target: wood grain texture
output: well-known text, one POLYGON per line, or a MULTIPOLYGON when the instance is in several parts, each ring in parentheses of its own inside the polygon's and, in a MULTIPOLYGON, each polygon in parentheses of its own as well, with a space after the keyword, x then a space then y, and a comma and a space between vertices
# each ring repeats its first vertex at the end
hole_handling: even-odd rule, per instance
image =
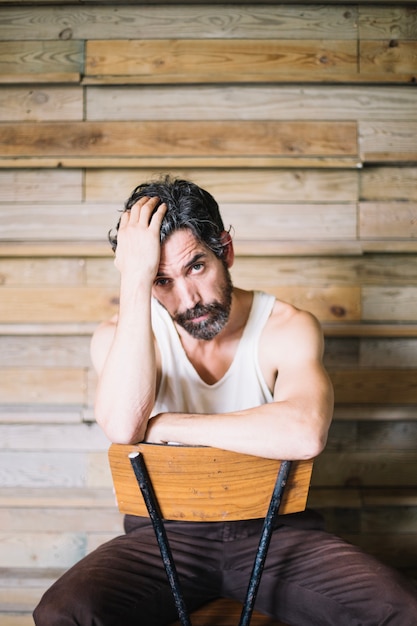
POLYGON ((57 86, 45 85, 34 88, 30 86, 8 86, 0 89, 0 121, 53 121, 66 120, 79 121, 83 119, 83 95, 82 88, 78 86, 57 86))
POLYGON ((68 2, 58 2, 53 12, 46 6, 37 6, 37 11, 28 11, 19 6, 3 7, 2 11, 4 22, 0 37, 11 41, 32 39, 35 30, 36 37, 43 40, 68 39, 110 40, 119 39, 165 39, 174 38, 187 39, 192 38, 211 39, 215 38, 240 39, 252 38, 261 39, 275 38, 284 39, 303 38, 325 39, 332 38, 336 32, 339 39, 356 39, 358 13, 356 7, 317 5, 304 6, 302 11, 294 11, 293 7, 285 4, 267 7, 268 3, 257 4, 243 2, 234 7, 232 2, 222 6, 220 10, 204 3, 184 2, 179 6, 173 2, 163 2, 163 15, 159 2, 141 2, 140 6, 132 2, 125 2, 117 6, 104 2, 97 3, 87 1, 81 6, 65 6, 68 2))
POLYGON ((195 85, 179 84, 173 89, 172 85, 89 85, 85 87, 87 120, 155 120, 236 119, 237 114, 239 119, 292 120, 298 119, 309 120, 381 120, 392 119, 417 120, 417 113, 415 89, 395 85, 342 85, 322 84, 318 85, 258 84, 226 84, 221 85, 203 84, 195 85))
POLYGON ((11 287, 2 289, 2 299, 0 303, 0 321, 5 322, 87 322, 96 321, 97 323, 104 318, 109 318, 117 311, 118 299, 118 290, 113 289, 80 287, 63 287, 59 289, 53 287, 24 289, 11 287))
POLYGON ((35 81, 39 78, 45 82, 54 75, 61 78, 61 82, 79 82, 82 69, 82 43, 78 41, 52 41, 48 42, 36 41, 4 42, 0 41, 0 83, 15 82, 24 82, 35 81))
POLYGON ((380 369, 333 369, 329 372, 335 392, 335 402, 344 403, 399 404, 417 404, 417 373, 415 369, 396 369, 392 368, 380 369))
POLYGON ((394 203, 380 202, 376 203, 368 202, 359 204, 359 232, 361 238, 376 239, 413 239, 417 237, 417 202, 400 202, 394 203))
POLYGON ((352 41, 283 40, 278 39, 264 40, 257 39, 227 40, 216 39, 210 40, 186 39, 148 40, 86 41, 86 77, 105 76, 114 77, 121 76, 134 78, 135 82, 156 83, 167 83, 272 82, 283 78, 291 82, 303 80, 324 80, 328 72, 333 79, 342 74, 355 74, 357 62, 356 55, 356 43, 352 41), (293 71, 288 72, 289 65, 293 71))
POLYGON ((25 155, 30 156, 72 156, 93 157, 174 156, 178 157, 221 156, 238 157, 242 154, 249 156, 355 156, 357 152, 356 137, 356 124, 352 122, 337 123, 333 122, 249 122, 224 121, 194 122, 150 122, 136 122, 34 123, 16 126, 4 123, 0 124, 0 157, 25 155))
MULTIPOLYGON (((153 444, 124 445, 112 444, 109 450, 109 459, 120 512, 148 516, 128 455, 133 451, 142 454, 164 519, 175 519, 185 521, 220 521, 259 518, 265 516, 281 462, 212 448, 188 446, 164 446, 153 444)), ((296 461, 292 468, 280 509, 281 514, 304 510, 312 471, 312 461, 296 461)))

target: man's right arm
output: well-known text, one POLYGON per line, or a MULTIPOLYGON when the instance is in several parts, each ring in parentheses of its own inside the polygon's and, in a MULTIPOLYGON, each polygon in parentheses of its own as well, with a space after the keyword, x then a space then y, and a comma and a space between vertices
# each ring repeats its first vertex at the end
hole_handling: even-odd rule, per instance
POLYGON ((143 198, 130 211, 123 213, 118 233, 118 242, 115 263, 121 274, 119 311, 118 317, 98 327, 91 342, 91 357, 98 376, 95 410, 96 419, 110 440, 119 443, 132 443, 143 439, 156 396, 158 370, 157 357, 151 323, 151 298, 153 282, 158 269, 160 254, 160 227, 166 208, 162 205, 152 214, 159 200, 155 198, 143 198))

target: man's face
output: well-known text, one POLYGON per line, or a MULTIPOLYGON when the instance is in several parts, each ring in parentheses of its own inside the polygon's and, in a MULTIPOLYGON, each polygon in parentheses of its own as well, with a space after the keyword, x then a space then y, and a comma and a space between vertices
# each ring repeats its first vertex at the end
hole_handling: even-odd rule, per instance
POLYGON ((227 323, 230 311, 232 298, 232 285, 229 271, 227 265, 202 243, 198 241, 188 228, 174 232, 164 243, 161 248, 161 255, 158 273, 154 282, 153 294, 160 303, 168 312, 175 323, 184 329, 193 337, 197 339, 209 340, 215 337, 224 327, 227 323))

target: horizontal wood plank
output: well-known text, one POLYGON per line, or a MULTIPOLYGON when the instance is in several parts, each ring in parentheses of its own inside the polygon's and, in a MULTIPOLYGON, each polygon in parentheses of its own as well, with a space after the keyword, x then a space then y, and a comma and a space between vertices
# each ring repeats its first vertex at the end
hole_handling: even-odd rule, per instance
POLYGON ((18 490, 10 487, 0 487, 0 508, 6 508, 9 506, 13 508, 20 509, 27 507, 43 507, 51 509, 58 509, 62 508, 75 509, 88 509, 94 511, 94 517, 100 513, 100 509, 117 508, 114 496, 112 489, 81 487, 66 487, 63 489, 59 487, 52 487, 38 486, 37 488, 27 487, 22 487, 18 490))
POLYGON ((0 83, 12 81, 14 76, 16 82, 31 79, 42 78, 46 83, 49 76, 55 74, 62 76, 65 82, 79 82, 82 71, 82 41, 67 41, 0 41, 0 83))
POLYGON ((393 404, 417 404, 417 371, 413 369, 396 369, 392 368, 380 369, 347 369, 333 369, 329 371, 335 393, 335 402, 344 404, 348 403, 393 404))
POLYGON ((23 401, 30 405, 43 404, 62 404, 83 405, 85 401, 86 388, 85 373, 81 368, 71 368, 47 369, 41 367, 34 368, 2 368, 0 386, 2 402, 6 404, 19 404, 23 401))
POLYGON ((324 323, 323 328, 325 336, 330 337, 417 337, 417 324, 402 324, 393 322, 392 324, 377 323, 373 324, 367 323, 361 323, 357 324, 353 323, 324 323))
POLYGON ((86 287, 40 288, 17 288, 12 287, 2 289, 2 299, 0 303, 0 321, 17 323, 34 322, 86 322, 99 321, 110 318, 117 311, 118 301, 118 292, 113 289, 86 287))
POLYGON ((417 460, 414 452, 379 452, 373 453, 372 450, 358 452, 352 451, 325 451, 316 459, 312 479, 312 487, 339 487, 343 486, 349 488, 391 488, 398 487, 415 489, 417 481, 417 460))
POLYGON ((59 38, 76 39, 148 39, 151 34, 154 39, 179 38, 183 39, 194 38, 208 39, 215 38, 262 39, 274 37, 281 39, 304 38, 324 39, 333 37, 336 31, 339 39, 357 39, 357 12, 353 6, 346 12, 344 3, 341 7, 318 5, 305 6, 301 12, 290 5, 266 6, 267 2, 260 5, 252 2, 235 6, 230 2, 219 11, 204 3, 192 2, 183 2, 180 9, 172 2, 163 2, 163 18, 157 2, 143 2, 139 5, 133 2, 125 2, 117 6, 104 2, 90 2, 86 1, 82 7, 75 5, 68 7, 68 2, 57 2, 57 8, 51 12, 46 2, 38 3, 35 12, 27 12, 18 6, 3 8, 4 24, 0 38, 10 40, 27 40, 36 37, 43 40, 54 40, 59 38))
POLYGON ((334 156, 355 156, 357 151, 356 138, 356 124, 352 122, 267 122, 225 121, 151 122, 136 122, 34 123, 29 122, 24 125, 0 124, 0 157, 21 156, 40 156, 119 157, 199 157, 220 155, 224 157, 238 157, 242 154, 255 157, 334 156))
POLYGON ((0 90, 0 121, 57 121, 62 120, 81 121, 83 117, 83 92, 81 87, 71 86, 62 86, 44 85, 36 88, 24 86, 3 86, 0 90))
POLYGON ((308 239, 335 240, 339 238, 343 240, 355 239, 357 227, 356 220, 356 206, 352 204, 300 204, 263 204, 255 202, 251 204, 225 204, 221 206, 224 224, 233 226, 236 241, 249 240, 258 240, 261 247, 264 240, 297 240, 308 239))
MULTIPOLYGON (((220 168, 204 169, 171 169, 171 177, 191 180, 211 193, 221 206, 228 203, 261 204, 284 202, 301 203, 316 203, 318 199, 322 203, 351 203, 356 202, 359 172, 346 169, 304 169, 266 168, 259 169, 225 169, 220 168)), ((85 186, 86 202, 105 204, 110 198, 123 204, 129 194, 139 183, 157 178, 152 169, 127 169, 123 170, 101 169, 91 169, 85 172, 85 186)))
MULTIPOLYGON (((393 256, 385 254, 372 254, 364 256, 345 256, 341 254, 337 257, 323 255, 318 258, 314 256, 264 256, 259 254, 255 257, 245 256, 238 257, 233 268, 235 279, 237 285, 243 281, 253 280, 253 284, 261 277, 264 284, 268 284, 272 286, 281 285, 300 285, 301 279, 303 285, 363 286, 364 291, 369 289, 379 287, 377 292, 370 291, 367 297, 371 303, 373 297, 379 296, 379 288, 383 297, 386 288, 388 299, 390 286, 404 287, 404 298, 413 298, 413 291, 408 292, 417 281, 417 259, 414 255, 398 254, 393 256)), ((104 264, 110 262, 105 260, 91 260, 90 264, 104 264)), ((376 317, 372 320, 387 321, 385 317, 381 318, 376 317)), ((401 321, 402 317, 392 321, 401 321)))
POLYGON ((359 199, 363 202, 402 202, 413 203, 417 202, 417 168, 405 166, 390 166, 385 165, 378 167, 367 167, 361 170, 359 174, 360 178, 360 194, 359 199))
POLYGON ((391 2, 389 7, 384 6, 384 2, 375 0, 375 6, 370 6, 365 2, 361 2, 358 8, 359 28, 359 35, 360 39, 377 40, 397 40, 401 39, 410 40, 414 40, 417 26, 417 17, 416 8, 408 6, 403 2, 391 2))
POLYGON ((75 449, 71 450, 43 450, 11 451, 3 449, 1 454, 0 471, 1 484, 5 487, 17 489, 40 488, 106 488, 111 492, 112 485, 110 472, 108 464, 106 451, 99 452, 89 451, 80 452, 75 449), (24 472, 22 468, 22 461, 24 457, 24 472))
POLYGON ((40 508, 27 506, 23 516, 21 508, 0 508, 0 526, 2 531, 19 533, 20 538, 28 540, 23 535, 37 534, 40 530, 46 533, 57 533, 82 532, 95 534, 104 532, 118 534, 123 534, 123 522, 122 517, 113 502, 113 506, 94 511, 94 516, 89 508, 81 509, 73 509, 69 507, 61 507, 57 509, 44 507, 40 508))
POLYGON ((26 207, 20 206, 16 213, 26 210, 26 219, 30 214, 30 206, 37 203, 48 204, 56 201, 57 197, 64 198, 66 203, 81 202, 83 195, 82 187, 83 175, 81 170, 43 169, 38 170, 24 169, 0 170, 0 182, 2 193, 0 204, 0 210, 2 217, 2 227, 7 225, 12 218, 11 207, 7 207, 7 203, 25 203, 26 207), (5 215, 4 211, 11 211, 5 215))
MULTIPOLYGON (((109 246, 107 235, 108 231, 116 224, 120 216, 118 212, 124 204, 72 203, 65 201, 52 203, 45 201, 41 204, 13 202, 0 204, 0 216, 5 225, 0 234, 0 241, 27 241, 32 243, 37 242, 72 242, 76 245, 88 241, 92 243, 102 242, 109 246)), ((73 188, 73 193, 77 193, 77 188, 73 188)), ((63 194, 63 188, 58 195, 63 194)))
POLYGON ((398 287, 365 286, 362 295, 363 319, 370 321, 380 320, 378 321, 407 322, 414 321, 417 310, 417 287, 411 286, 398 287))
POLYGON ((38 333, 33 335, 11 336, 0 335, 0 367, 37 367, 41 362, 43 367, 66 367, 77 368, 90 366, 89 344, 90 340, 89 336, 59 336, 53 335, 49 336, 38 333))
POLYGON ((0 168, 129 168, 140 168, 151 167, 154 171, 165 172, 172 169, 185 168, 213 168, 217 167, 230 168, 309 168, 356 169, 362 167, 358 157, 294 156, 252 156, 248 157, 226 156, 219 155, 202 157, 196 156, 142 156, 134 157, 121 155, 116 157, 85 156, 68 157, 64 155, 52 157, 30 156, 0 157, 0 168))
POLYGON ((86 119, 90 121, 98 120, 194 120, 198 119, 213 120, 236 119, 236 110, 241 120, 341 120, 385 120, 390 119, 417 120, 417 113, 415 89, 394 85, 334 85, 330 84, 310 85, 266 84, 176 85, 174 94, 172 85, 126 85, 115 85, 86 86, 86 119), (139 98, 141 106, 136 106, 139 98))
POLYGON ((393 203, 383 202, 368 202, 359 204, 359 233, 361 238, 374 239, 409 239, 417 237, 417 202, 410 202, 406 203, 402 202, 393 203))
POLYGON ((414 421, 416 416, 416 410, 413 404, 406 405, 402 404, 393 404, 389 405, 381 404, 355 404, 336 404, 334 411, 333 418, 336 421, 363 422, 391 422, 400 421, 398 422, 414 421))
POLYGON ((0 540, 2 547, 0 562, 0 567, 31 567, 35 561, 39 567, 54 568, 61 567, 68 568, 74 564, 86 555, 86 539, 85 534, 80 532, 72 533, 62 533, 58 531, 54 533, 48 533, 36 532, 36 542, 33 534, 16 535, 16 533, 0 531, 0 540))
POLYGON ((364 162, 386 162, 390 164, 396 161, 401 162, 413 162, 417 161, 417 124, 413 122, 385 120, 387 122, 374 121, 376 122, 364 121, 359 122, 359 134, 361 157, 364 162))
MULTIPOLYGON (((41 428, 34 425, 5 424, 0 426, 1 438, 1 447, 5 449, 36 451, 40 450, 63 451, 107 451, 110 442, 97 423, 91 424, 60 424, 57 428, 52 424, 43 424, 41 428)), ((55 379, 59 385, 67 372, 63 371, 59 380, 52 372, 44 370, 44 375, 51 382, 55 379)))
POLYGON ((382 367, 386 366, 397 367, 417 367, 417 343, 415 339, 409 338, 392 338, 390 339, 367 339, 361 341, 360 356, 360 363, 366 367, 382 367))
POLYGON ((224 40, 220 39, 205 40, 204 47, 199 39, 174 39, 168 40, 104 40, 86 41, 86 77, 105 76, 127 76, 134 77, 136 82, 156 83, 271 82, 292 76, 292 81, 326 80, 326 75, 336 78, 338 74, 355 74, 357 61, 356 41, 345 40, 289 40, 273 39, 269 40, 249 39, 224 40), (291 72, 287 71, 291 65, 291 72))
POLYGON ((359 57, 360 71, 363 76, 368 75, 371 83, 372 81, 372 73, 392 75, 403 75, 408 73, 415 78, 417 63, 417 41, 403 41, 396 37, 385 40, 375 41, 361 41, 359 44, 360 48, 359 57))

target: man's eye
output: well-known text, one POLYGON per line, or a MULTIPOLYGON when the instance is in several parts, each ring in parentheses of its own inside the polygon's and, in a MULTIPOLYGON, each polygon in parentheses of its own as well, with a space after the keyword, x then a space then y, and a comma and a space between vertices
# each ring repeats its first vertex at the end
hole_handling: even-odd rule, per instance
POLYGON ((197 272, 202 270, 204 266, 204 264, 202 263, 197 263, 192 266, 193 271, 197 271, 197 272))
POLYGON ((169 283, 169 279, 165 278, 159 278, 155 280, 154 283, 155 286, 164 286, 168 284, 169 283))

